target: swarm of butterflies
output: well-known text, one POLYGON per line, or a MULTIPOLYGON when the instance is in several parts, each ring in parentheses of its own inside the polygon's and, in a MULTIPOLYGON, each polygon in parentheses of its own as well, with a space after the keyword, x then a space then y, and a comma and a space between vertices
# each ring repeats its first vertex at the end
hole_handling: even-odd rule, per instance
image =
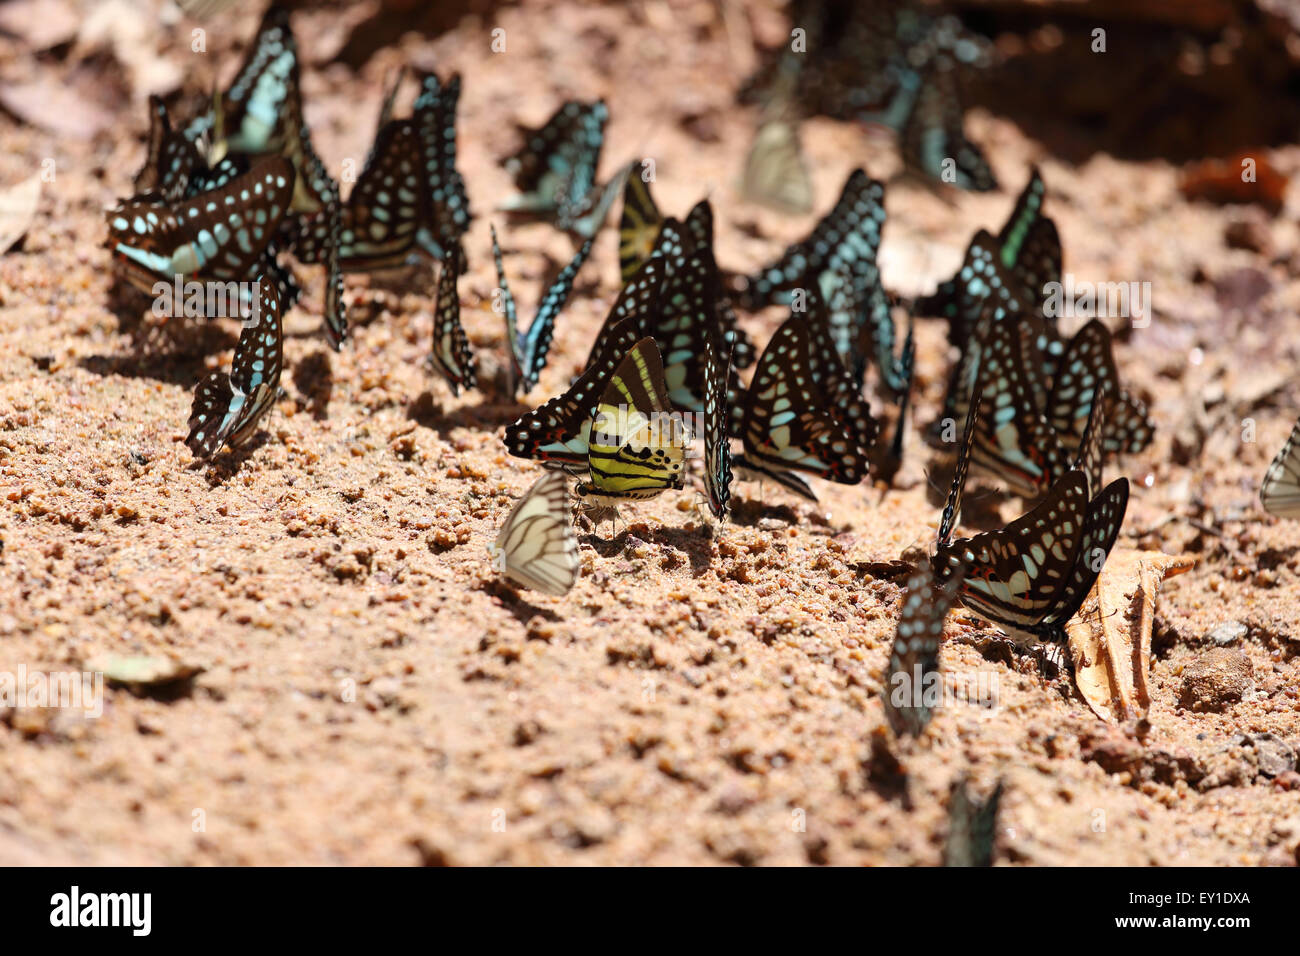
MULTIPOLYGON (((562 596, 575 582, 579 563, 568 489, 594 514, 687 486, 689 451, 698 440, 704 502, 717 521, 727 518, 733 477, 769 482, 816 502, 808 477, 853 485, 872 474, 889 483, 901 459, 916 356, 910 319, 900 348, 894 313, 944 319, 957 353, 930 440, 960 450, 934 553, 918 565, 895 562, 891 572, 910 579, 890 669, 932 668, 947 611, 955 601, 1011 631, 1057 642, 1096 580, 1125 517, 1128 482, 1102 482, 1106 457, 1139 452, 1151 443, 1154 428, 1142 402, 1121 387, 1107 326, 1094 319, 1067 338, 1045 308, 1044 286, 1062 279, 1061 241, 1045 211, 1046 185, 1034 169, 1001 230, 974 234, 961 267, 932 294, 904 303, 883 289, 877 258, 885 223, 885 187, 858 168, 849 175, 835 204, 805 238, 750 276, 726 274, 715 261, 713 207, 704 199, 680 219, 662 214, 651 193, 653 172, 629 161, 604 183, 597 178, 609 108, 600 102, 566 101, 541 128, 521 128, 522 147, 503 161, 520 191, 501 211, 550 223, 576 236, 581 246, 542 296, 533 322, 521 333, 495 227, 490 232, 508 348, 508 389, 524 396, 538 384, 561 315, 603 223, 620 195, 619 251, 621 287, 576 380, 564 391, 507 426, 503 440, 511 455, 541 462, 549 471, 517 502, 493 545, 498 570, 518 584, 562 596), (1001 530, 953 537, 970 465, 1035 505, 1001 530), (788 307, 788 315, 759 352, 736 317, 771 306, 788 307), (868 369, 875 368, 876 392, 897 407, 889 440, 866 398, 868 369)), ((135 181, 136 195, 108 212, 109 244, 125 279, 144 290, 177 277, 256 284, 260 319, 241 333, 230 372, 214 372, 197 385, 187 443, 200 458, 245 443, 276 399, 283 365, 282 314, 300 295, 283 255, 326 267, 324 330, 335 349, 348 335, 341 274, 438 263, 432 363, 454 392, 477 387, 477 362, 461 323, 458 282, 468 266, 464 242, 471 215, 463 179, 456 167, 456 114, 461 77, 421 73, 410 117, 393 117, 401 74, 383 99, 373 146, 346 202, 314 151, 302 113, 297 50, 285 11, 270 8, 232 85, 181 127, 153 100, 148 158, 135 181)), ((952 21, 889 2, 864 15, 819 3, 806 20, 831 43, 871 36, 871 89, 834 59, 775 64, 782 94, 837 114, 904 98, 908 117, 944 101, 957 65, 981 65, 987 53, 952 21)), ((1263 504, 1277 515, 1300 516, 1300 423, 1264 479, 1263 504)), ((916 140, 961 159, 971 188, 983 188, 982 157, 926 130, 916 140)), ((895 712, 896 730, 916 733, 928 717, 922 706, 895 712)))

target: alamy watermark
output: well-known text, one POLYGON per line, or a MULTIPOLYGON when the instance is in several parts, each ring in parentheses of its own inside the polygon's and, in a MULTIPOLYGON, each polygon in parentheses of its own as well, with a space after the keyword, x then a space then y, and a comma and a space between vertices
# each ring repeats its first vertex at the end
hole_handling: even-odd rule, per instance
POLYGON ((890 675, 888 689, 890 705, 899 710, 907 708, 933 710, 958 704, 995 708, 999 702, 999 674, 993 670, 978 670, 972 673, 949 673, 936 670, 926 670, 917 662, 911 673, 901 670, 890 675))
POLYGON ((0 671, 0 708, 13 709, 27 708, 34 709, 58 708, 83 711, 88 718, 97 719, 103 715, 104 687, 104 676, 102 672, 76 671, 45 672, 28 670, 25 665, 19 665, 16 672, 0 671))
POLYGON ((1052 281, 1043 286, 1044 301, 1043 314, 1050 318, 1130 318, 1135 328, 1147 328, 1151 319, 1151 282, 1077 282, 1072 274, 1064 273, 1062 282, 1052 281))
POLYGON ((256 328, 260 323, 261 279, 252 282, 183 280, 183 275, 177 274, 171 284, 160 280, 153 285, 151 292, 155 297, 151 313, 157 318, 172 317, 205 318, 238 318, 244 328, 256 328))

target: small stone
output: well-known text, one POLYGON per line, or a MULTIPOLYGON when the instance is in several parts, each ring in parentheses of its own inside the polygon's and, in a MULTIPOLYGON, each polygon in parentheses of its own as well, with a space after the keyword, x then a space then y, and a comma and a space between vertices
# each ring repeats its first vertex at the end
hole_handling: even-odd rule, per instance
POLYGON ((1248 629, 1245 624, 1238 621, 1229 621, 1216 626, 1205 635, 1206 639, 1216 645, 1222 647, 1237 643, 1246 635, 1248 629))
POLYGON ((1249 658, 1240 650, 1217 647, 1211 649, 1184 669, 1179 703, 1185 708, 1194 711, 1221 711, 1229 705, 1240 701, 1252 687, 1253 670, 1249 658))
POLYGON ((1248 219, 1235 219, 1226 226, 1224 233, 1224 242, 1229 249, 1240 249, 1266 255, 1271 251, 1272 245, 1271 237, 1267 224, 1259 219, 1252 218, 1248 219))

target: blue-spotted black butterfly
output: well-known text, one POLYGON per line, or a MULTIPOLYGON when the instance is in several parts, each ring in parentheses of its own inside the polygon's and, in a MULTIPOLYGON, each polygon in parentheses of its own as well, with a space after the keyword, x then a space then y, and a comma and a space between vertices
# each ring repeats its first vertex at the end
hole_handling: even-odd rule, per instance
POLYGON ((942 695, 939 653, 945 622, 963 579, 961 571, 951 574, 942 586, 936 583, 933 570, 928 560, 922 562, 908 581, 890 654, 886 684, 882 697, 886 718, 896 735, 918 736, 930 721, 942 695))
POLYGON ((1041 503, 1003 529, 941 543, 933 560, 937 577, 945 581, 960 570, 966 574, 957 596, 964 606, 1010 632, 1058 642, 1065 640, 1065 625, 1077 613, 1096 580, 1118 536, 1127 507, 1129 488, 1127 479, 1121 478, 1101 489, 1101 438, 1106 401, 1104 391, 1093 407, 1078 458, 1071 469, 1053 484, 1041 503))
POLYGON ((186 444, 198 458, 211 458, 225 446, 238 449, 254 434, 259 423, 277 399, 283 362, 283 347, 281 306, 275 282, 258 277, 259 304, 254 321, 244 326, 236 346, 230 373, 213 372, 198 385, 192 407, 186 444))
POLYGON ((839 361, 828 345, 815 346, 815 326, 808 316, 794 313, 775 332, 757 363, 753 380, 744 394, 742 437, 744 454, 733 461, 738 473, 769 478, 809 500, 817 500, 809 485, 792 471, 801 471, 836 482, 855 485, 866 476, 869 464, 858 437, 840 416, 826 389, 836 387, 836 380, 818 376, 830 363, 839 361))
POLYGON ((433 368, 446 380, 454 395, 459 395, 460 388, 471 389, 477 385, 477 364, 461 322, 458 283, 464 264, 461 255, 454 254, 448 256, 442 263, 438 282, 436 312, 434 318, 432 349, 433 368))
POLYGON ((603 100, 587 102, 573 100, 563 103, 543 126, 537 128, 519 127, 523 146, 503 163, 513 177, 520 194, 500 206, 503 211, 551 219, 559 227, 589 239, 599 229, 633 167, 627 166, 603 186, 598 185, 597 175, 609 110, 603 100))
POLYGON ((577 274, 590 253, 593 241, 588 240, 555 279, 543 296, 536 315, 525 334, 520 335, 517 325, 516 305, 508 285, 494 225, 491 229, 494 259, 497 271, 500 302, 505 321, 509 363, 508 367, 511 394, 518 392, 527 393, 536 383, 545 364, 554 332, 554 322, 570 297, 577 274))

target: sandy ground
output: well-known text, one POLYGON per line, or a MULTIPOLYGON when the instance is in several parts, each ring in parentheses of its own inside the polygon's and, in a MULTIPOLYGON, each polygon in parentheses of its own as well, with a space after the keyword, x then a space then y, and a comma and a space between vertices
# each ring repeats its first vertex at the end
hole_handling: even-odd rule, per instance
MULTIPOLYGON (((1095 159, 1069 168, 996 116, 977 110, 967 120, 1005 185, 1001 195, 941 195, 901 178, 890 135, 820 119, 804 128, 819 210, 827 209, 854 165, 890 181, 882 263, 891 289, 919 293, 952 269, 975 228, 999 226, 1032 161, 1042 165, 1070 271, 1082 280, 1151 281, 1156 320, 1117 345, 1122 380, 1151 404, 1159 433, 1148 452, 1121 465, 1137 486, 1120 543, 1197 556, 1198 568, 1168 583, 1160 598, 1149 732, 1103 725, 1064 679, 1047 680, 1032 658, 976 649, 994 629, 954 613, 942 664, 956 684, 996 683, 997 705, 942 708, 924 741, 897 749, 906 782, 889 765, 879 692, 901 591, 860 568, 931 539, 939 513, 925 476, 944 464, 918 438, 937 410, 947 366, 940 323, 920 324, 918 412, 898 490, 818 484, 821 507, 742 483, 734 521, 710 534, 689 491, 630 508, 618 536, 582 535, 582 578, 563 600, 497 583, 484 551, 513 501, 540 472, 503 452, 499 433, 525 406, 475 392, 456 400, 428 371, 431 272, 399 288, 351 279, 354 339, 333 355, 318 334, 321 272, 300 268, 308 293, 289 319, 284 397, 250 451, 201 466, 182 444, 194 383, 207 369, 228 364, 237 326, 147 319, 148 300, 113 289, 101 211, 126 193, 142 156, 147 114, 138 98, 101 94, 109 128, 91 140, 49 133, 0 112, 0 185, 20 181, 51 157, 59 171, 22 246, 0 260, 0 670, 72 671, 101 654, 163 655, 203 669, 187 692, 159 697, 109 687, 99 720, 68 711, 0 710, 0 862, 112 864, 936 864, 941 857, 949 785, 967 771, 981 793, 1004 780, 998 860, 1026 864, 1296 864, 1300 792, 1261 772, 1234 736, 1266 733, 1299 747, 1300 529, 1259 511, 1256 482, 1299 413, 1296 196, 1282 215, 1186 203, 1171 165, 1095 159), (1212 652, 1211 628, 1235 620, 1246 632, 1215 653, 1251 677, 1214 711, 1184 710, 1185 670, 1212 652), (1225 231, 1244 219, 1268 242, 1266 253, 1225 247, 1225 231)), ((718 257, 725 268, 752 269, 811 226, 741 203, 734 187, 756 116, 731 104, 749 57, 708 3, 584 7, 537 1, 382 51, 361 70, 309 64, 304 91, 317 146, 333 170, 366 154, 385 74, 404 60, 462 70, 461 163, 477 218, 467 240, 472 272, 461 285, 465 326, 484 363, 503 348, 487 234, 491 209, 511 188, 497 161, 515 146, 512 122, 540 123, 564 96, 606 96, 611 106, 606 169, 634 155, 656 157, 660 208, 679 215, 707 193, 719 217, 718 257), (507 53, 488 53, 492 27, 506 29, 507 53)), ((530 406, 556 393, 576 371, 617 287, 617 239, 612 227, 600 236, 530 406)), ((508 270, 524 317, 570 242, 543 225, 505 232, 508 270)), ((249 10, 211 27, 206 55, 188 53, 183 23, 167 47, 197 90, 229 76, 258 13, 249 10)), ((67 66, 0 38, 5 82, 75 80, 67 66)), ((338 11, 298 13, 294 24, 307 55, 340 32, 338 11)), ((781 36, 782 20, 766 5, 752 11, 761 36, 781 36)), ((744 320, 761 343, 782 317, 776 310, 744 320)), ((1300 173, 1300 149, 1267 154, 1284 174, 1300 173)), ((1021 503, 989 496, 983 503, 1013 517, 1021 503)))

